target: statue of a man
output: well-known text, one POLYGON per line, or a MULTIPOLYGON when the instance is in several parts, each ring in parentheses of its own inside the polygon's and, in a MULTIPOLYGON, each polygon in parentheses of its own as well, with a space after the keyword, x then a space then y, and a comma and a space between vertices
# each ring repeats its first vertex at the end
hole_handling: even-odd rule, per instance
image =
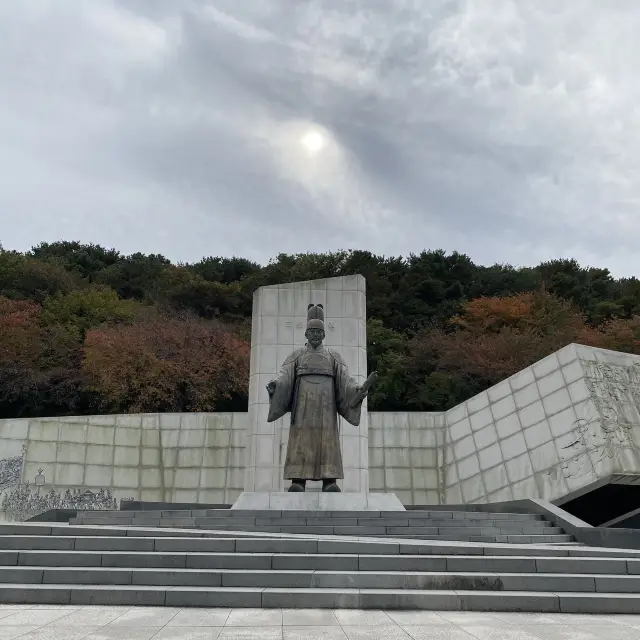
POLYGON ((377 377, 376 373, 371 374, 361 388, 350 375, 342 357, 334 351, 323 346, 325 335, 323 306, 310 304, 308 308, 307 326, 305 335, 307 342, 304 347, 295 351, 285 360, 278 377, 267 384, 270 403, 268 422, 273 422, 290 411, 291 423, 283 478, 293 481, 288 491, 304 492, 307 480, 323 480, 323 492, 340 492, 336 480, 344 478, 339 436, 338 414, 355 426, 360 424, 362 404, 369 388, 377 377))

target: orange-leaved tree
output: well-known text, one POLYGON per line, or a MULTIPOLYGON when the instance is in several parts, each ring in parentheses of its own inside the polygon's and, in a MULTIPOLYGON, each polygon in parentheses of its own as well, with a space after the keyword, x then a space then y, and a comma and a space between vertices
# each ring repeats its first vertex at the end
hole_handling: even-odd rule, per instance
POLYGON ((238 338, 226 327, 220 323, 185 314, 174 315, 158 314, 132 324, 88 331, 85 338, 83 368, 89 387, 99 397, 102 410, 131 413, 149 412, 213 411, 235 394, 247 394, 250 350, 248 343, 238 338))
POLYGON ((596 346, 605 346, 605 333, 586 324, 585 317, 567 301, 543 292, 535 292, 499 298, 480 298, 463 304, 461 314, 451 319, 448 328, 428 328, 417 334, 409 343, 407 366, 410 380, 414 381, 414 388, 409 391, 409 400, 417 407, 432 408, 453 406, 473 393, 481 391, 572 342, 596 346))
POLYGON ((610 349, 635 354, 640 354, 640 316, 636 315, 626 319, 612 319, 604 322, 599 328, 601 342, 599 346, 610 349))

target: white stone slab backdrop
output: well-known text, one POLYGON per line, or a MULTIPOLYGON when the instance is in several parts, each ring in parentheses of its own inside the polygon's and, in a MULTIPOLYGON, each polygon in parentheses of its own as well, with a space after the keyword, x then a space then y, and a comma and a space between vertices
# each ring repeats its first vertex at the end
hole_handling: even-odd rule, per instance
MULTIPOLYGON (((271 424, 267 422, 269 400, 265 385, 276 376, 283 362, 293 349, 304 347, 308 304, 320 304, 324 305, 326 334, 325 345, 336 349, 341 354, 354 378, 362 384, 367 377, 365 279, 359 275, 261 287, 254 293, 253 304, 248 426, 246 445, 244 491, 276 492, 285 490, 290 484, 282 478, 289 430, 289 414, 271 424)), ((360 426, 356 427, 340 418, 340 438, 345 480, 338 482, 344 492, 369 492, 368 451, 368 416, 365 399, 360 426)), ((309 482, 308 490, 319 490, 321 483, 309 482)))

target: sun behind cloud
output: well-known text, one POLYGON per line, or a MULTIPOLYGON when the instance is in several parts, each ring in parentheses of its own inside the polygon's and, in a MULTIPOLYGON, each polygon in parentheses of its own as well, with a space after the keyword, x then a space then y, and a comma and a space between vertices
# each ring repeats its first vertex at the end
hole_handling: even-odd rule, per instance
POLYGON ((315 154, 322 150, 325 145, 325 138, 319 131, 315 130, 310 130, 305 133, 301 139, 301 143, 310 154, 315 154))

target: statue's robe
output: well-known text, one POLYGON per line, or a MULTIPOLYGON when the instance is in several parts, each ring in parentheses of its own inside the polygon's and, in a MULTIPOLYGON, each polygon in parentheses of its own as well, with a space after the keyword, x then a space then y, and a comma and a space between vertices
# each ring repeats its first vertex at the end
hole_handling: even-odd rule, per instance
POLYGON ((288 479, 307 479, 314 480, 344 478, 343 467, 339 436, 339 415, 355 426, 359 425, 361 417, 362 399, 352 407, 348 405, 359 389, 357 382, 349 375, 348 368, 339 354, 322 346, 316 350, 307 345, 303 348, 295 351, 286 359, 276 380, 275 390, 271 396, 268 422, 273 422, 290 411, 291 421, 283 478, 288 479))

